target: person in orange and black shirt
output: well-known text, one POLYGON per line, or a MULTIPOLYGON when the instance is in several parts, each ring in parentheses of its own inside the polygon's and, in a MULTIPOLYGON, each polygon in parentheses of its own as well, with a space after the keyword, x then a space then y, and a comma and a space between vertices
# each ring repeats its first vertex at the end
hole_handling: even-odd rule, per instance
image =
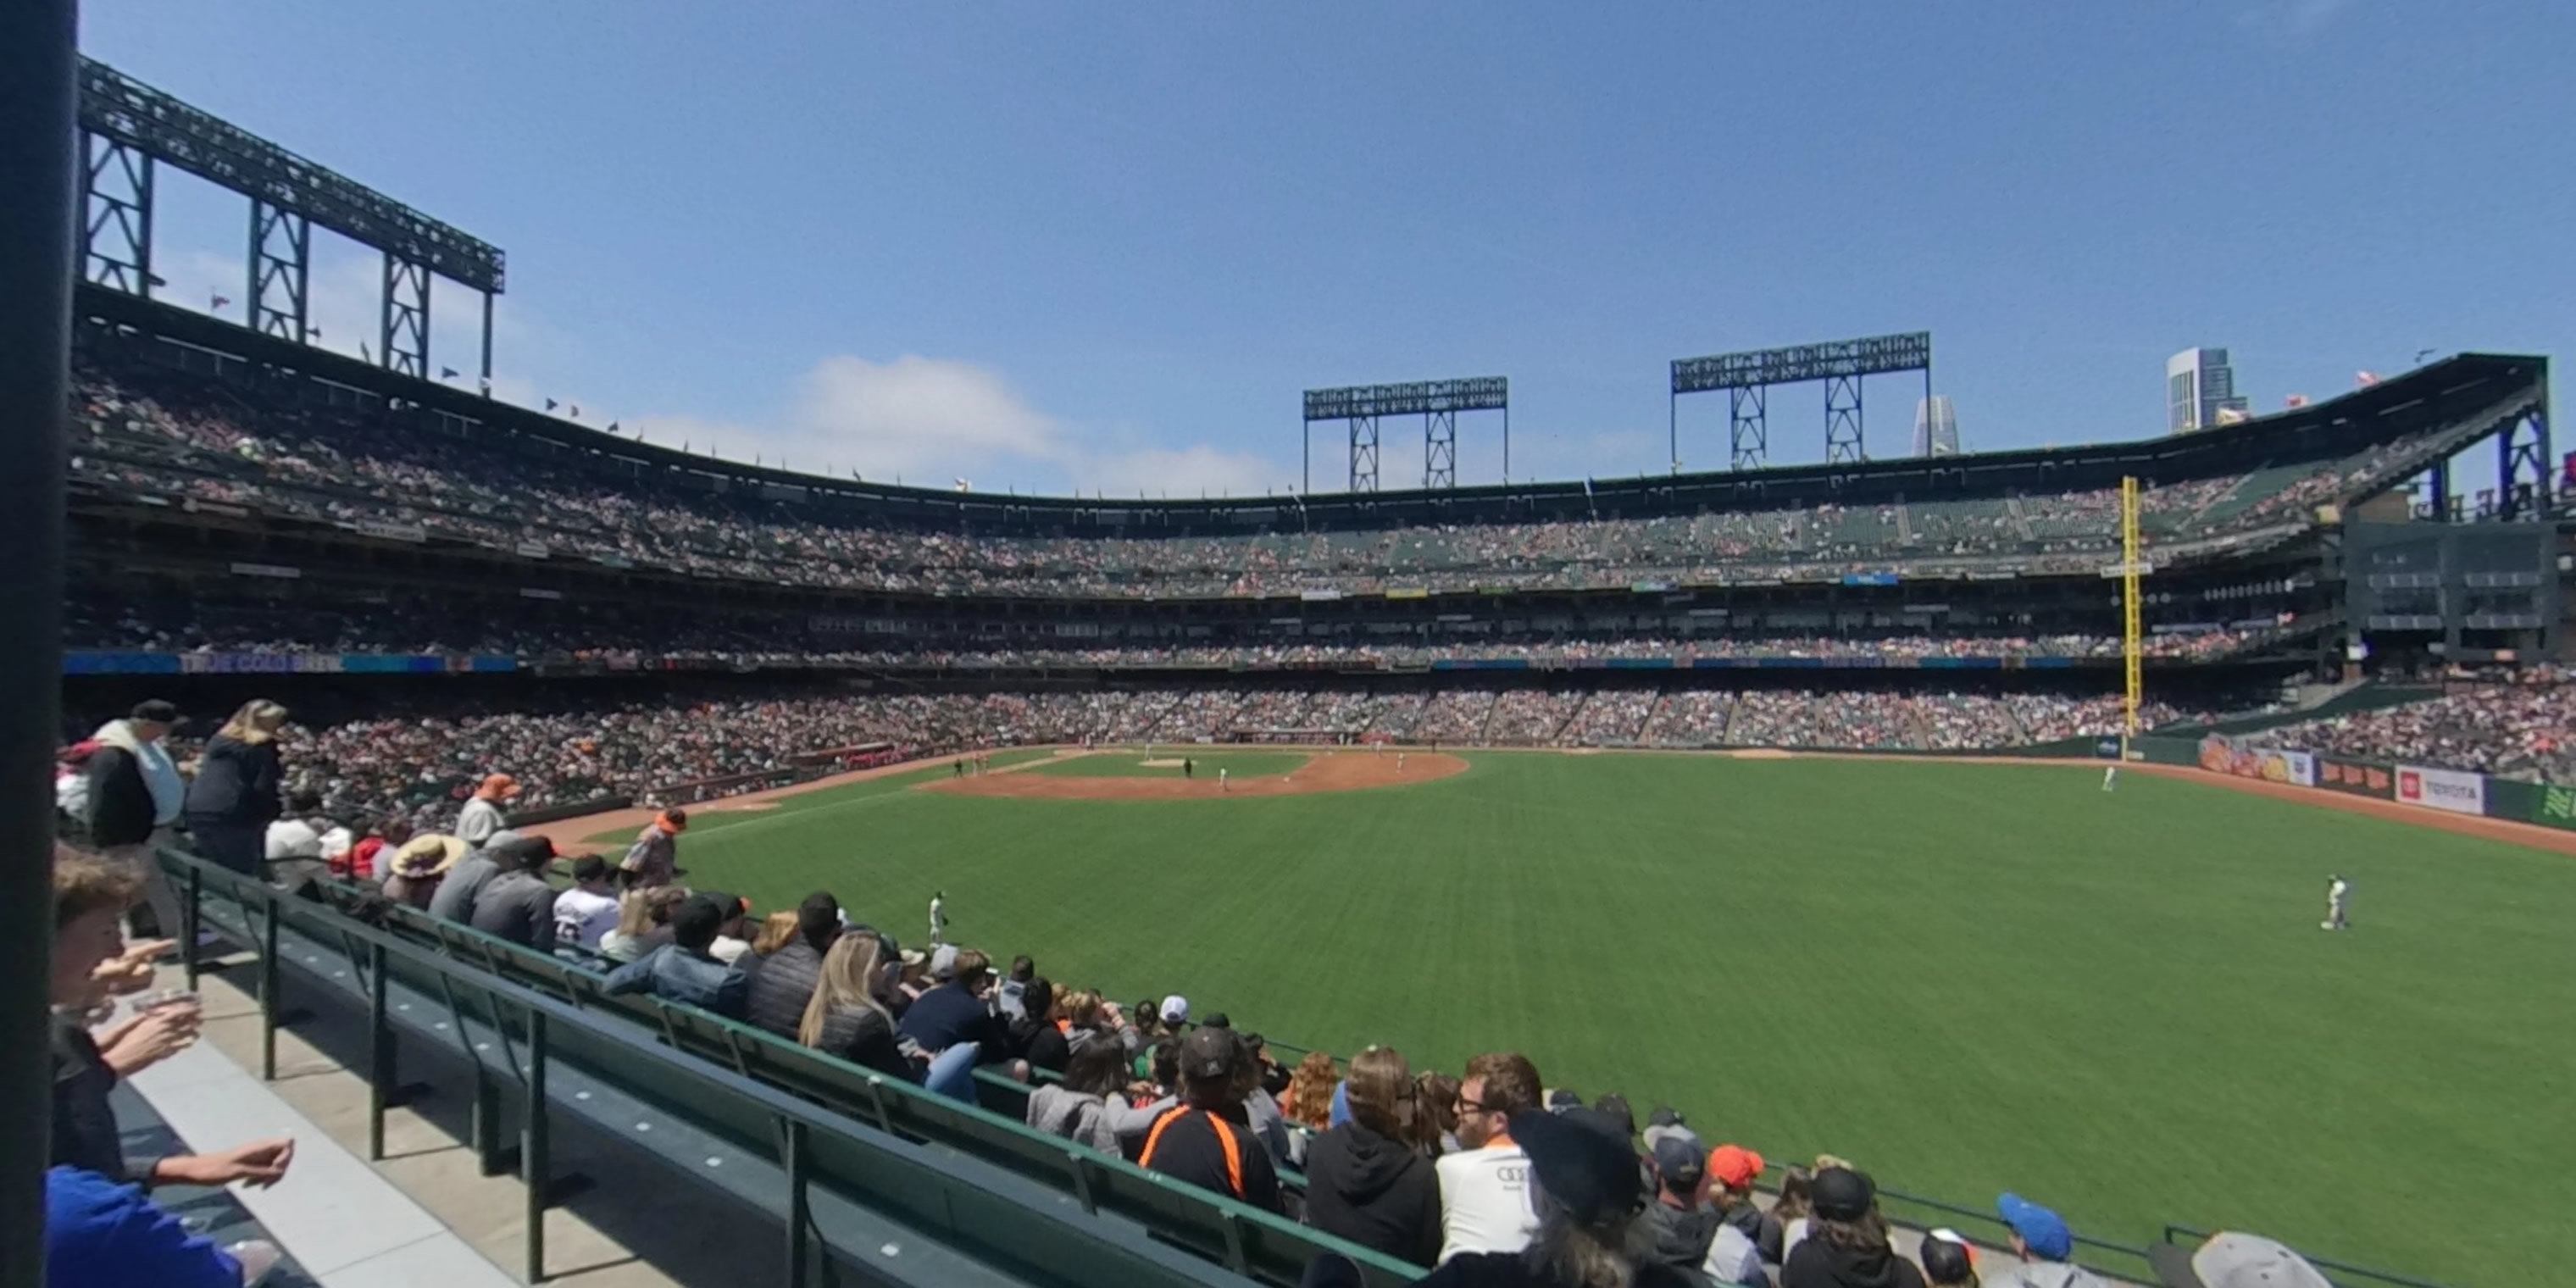
POLYGON ((1267 1150, 1251 1129, 1243 1103, 1257 1075, 1250 1054, 1238 1037, 1228 1029, 1201 1027, 1183 1041, 1180 1054, 1181 1102, 1155 1120, 1138 1161, 1142 1167, 1234 1198, 1265 1211, 1282 1211, 1280 1184, 1267 1150))

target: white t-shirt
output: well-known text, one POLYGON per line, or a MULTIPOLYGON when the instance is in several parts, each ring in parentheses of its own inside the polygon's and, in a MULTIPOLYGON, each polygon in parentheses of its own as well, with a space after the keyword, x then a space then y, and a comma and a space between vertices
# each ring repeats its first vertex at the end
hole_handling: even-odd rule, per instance
POLYGON ((751 944, 746 940, 720 935, 711 942, 708 948, 708 955, 730 966, 750 952, 751 944))
POLYGON ((617 898, 573 887, 565 890, 557 898, 555 906, 558 939, 592 948, 599 947, 604 936, 618 925, 621 906, 617 898))
POLYGON ((1463 1253, 1507 1253, 1520 1251, 1532 1241, 1539 1226, 1529 1187, 1530 1168, 1525 1152, 1516 1145, 1489 1145, 1483 1148, 1444 1155, 1436 1160, 1435 1168, 1443 1205, 1441 1262, 1463 1253))
POLYGON ((268 825, 265 834, 265 858, 272 861, 294 859, 319 859, 324 857, 323 836, 307 820, 288 818, 275 821, 268 825))
POLYGON ((1731 1224, 1721 1223, 1713 1236, 1709 1252, 1700 1270, 1712 1283, 1720 1285, 1755 1285, 1767 1282, 1757 1245, 1731 1224))

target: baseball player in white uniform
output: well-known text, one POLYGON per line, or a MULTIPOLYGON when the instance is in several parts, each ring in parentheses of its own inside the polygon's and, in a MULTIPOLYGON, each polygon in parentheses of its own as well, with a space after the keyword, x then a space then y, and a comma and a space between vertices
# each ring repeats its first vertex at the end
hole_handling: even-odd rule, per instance
POLYGON ((944 944, 944 935, 947 919, 944 914, 944 891, 935 893, 929 905, 929 935, 931 944, 935 947, 944 944))
POLYGON ((2348 928, 2349 883, 2339 875, 2330 875, 2327 893, 2327 918, 2321 925, 2322 929, 2339 930, 2348 928))

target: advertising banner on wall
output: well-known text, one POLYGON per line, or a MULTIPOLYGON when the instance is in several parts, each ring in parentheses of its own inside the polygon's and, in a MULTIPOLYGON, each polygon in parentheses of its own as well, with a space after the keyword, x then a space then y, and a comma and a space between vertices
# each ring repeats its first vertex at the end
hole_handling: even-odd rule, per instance
POLYGON ((2386 768, 2329 757, 2315 757, 2314 762, 2315 784, 2320 787, 2351 794, 2387 799, 2394 798, 2394 773, 2386 768))
POLYGON ((2463 814, 2482 815, 2485 811, 2485 778, 2479 774, 2400 764, 2396 771, 2396 798, 2402 802, 2463 814))
POLYGON ((2316 758, 2305 751, 2243 747, 2222 736, 2210 735, 2200 743, 2200 764, 2205 770, 2245 778, 2309 787, 2318 786, 2316 758))
POLYGON ((2576 829, 2576 788, 2551 786, 2542 789, 2535 801, 2533 811, 2534 821, 2561 828, 2576 829))

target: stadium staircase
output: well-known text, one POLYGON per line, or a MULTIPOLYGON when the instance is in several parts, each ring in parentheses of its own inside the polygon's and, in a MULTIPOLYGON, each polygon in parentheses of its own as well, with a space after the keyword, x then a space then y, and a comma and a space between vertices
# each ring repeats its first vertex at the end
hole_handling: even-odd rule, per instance
POLYGON ((2029 518, 2021 503, 2019 495, 2006 498, 2007 512, 2022 541, 2027 542, 2035 539, 2029 518))
POLYGON ((1568 731, 1577 727, 1585 710, 1597 694, 1595 690, 1585 689, 1580 692, 1571 710, 1549 732, 1544 740, 1544 745, 1561 746, 1565 735, 1568 731))

